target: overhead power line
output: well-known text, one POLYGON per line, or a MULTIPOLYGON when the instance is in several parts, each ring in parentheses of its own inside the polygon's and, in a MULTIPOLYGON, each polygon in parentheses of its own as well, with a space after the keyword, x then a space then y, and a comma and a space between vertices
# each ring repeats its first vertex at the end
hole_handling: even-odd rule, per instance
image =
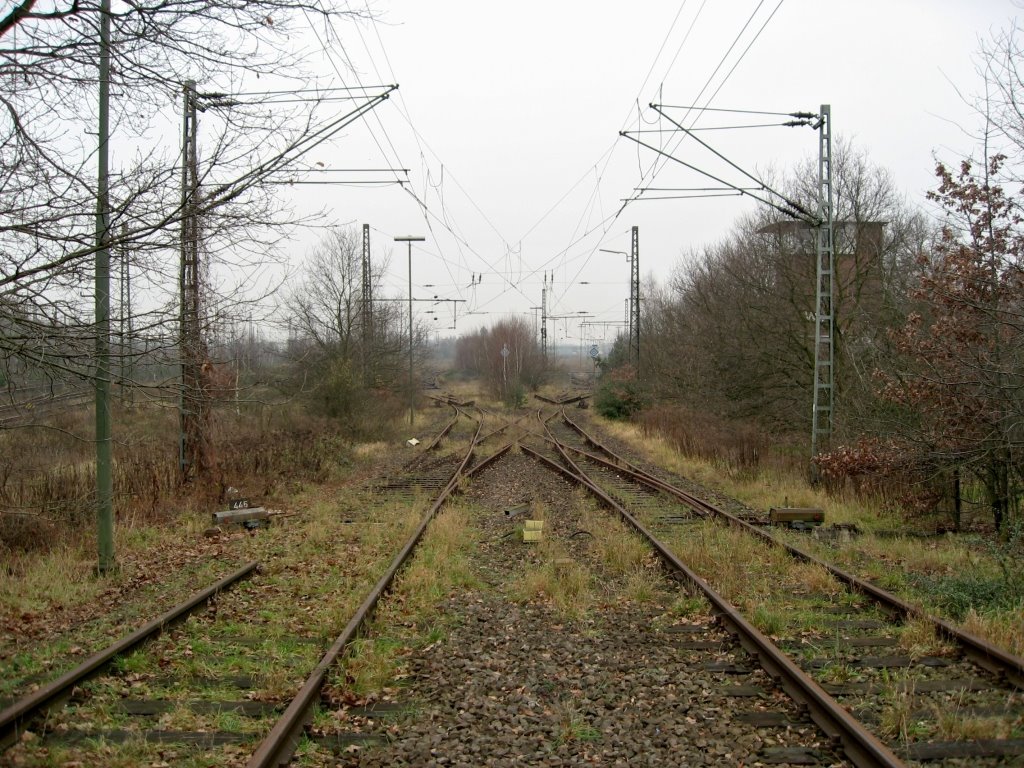
MULTIPOLYGON (((656 104, 651 103, 650 107, 667 119, 681 131, 690 136, 701 145, 739 172, 759 185, 765 190, 785 201, 788 206, 804 214, 807 220, 816 222, 816 217, 805 209, 798 203, 790 199, 785 195, 770 187, 762 180, 744 169, 697 136, 690 130, 669 116, 656 104)), ((793 121, 794 125, 809 125, 809 121, 793 121)))
POLYGON ((802 117, 806 117, 811 116, 807 113, 793 113, 774 111, 743 109, 703 107, 696 105, 684 105, 662 104, 660 106, 665 109, 684 109, 690 111, 696 109, 702 112, 716 112, 759 115, 802 117))

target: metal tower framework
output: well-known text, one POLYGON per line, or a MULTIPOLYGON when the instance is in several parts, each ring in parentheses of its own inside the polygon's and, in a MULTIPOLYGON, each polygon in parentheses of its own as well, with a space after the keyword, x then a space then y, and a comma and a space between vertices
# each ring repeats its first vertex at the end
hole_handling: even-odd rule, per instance
MULTIPOLYGON (((819 167, 817 211, 813 213, 795 200, 772 188, 761 179, 740 167, 670 115, 665 109, 693 109, 691 107, 650 104, 651 108, 680 131, 759 186, 755 187, 741 187, 707 171, 633 135, 644 131, 619 131, 621 135, 663 157, 712 180, 721 186, 705 190, 716 194, 731 191, 747 196, 810 228, 815 232, 816 282, 813 343, 814 353, 811 454, 813 458, 828 447, 834 424, 834 271, 835 267, 832 174, 832 126, 830 105, 821 105, 819 113, 806 112, 770 113, 787 115, 793 119, 780 125, 789 127, 808 126, 819 132, 819 167)), ((631 308, 630 326, 639 321, 639 305, 631 308)), ((630 331, 630 354, 634 335, 639 336, 639 327, 630 331)), ((638 276, 638 265, 634 260, 634 285, 638 276)), ((811 478, 816 479, 816 470, 812 460, 811 478)), ((648 188, 638 188, 637 200, 648 188)), ((636 233, 634 228, 634 250, 636 233)))
POLYGON ((362 230, 362 338, 364 380, 368 385, 372 378, 373 315, 372 276, 370 249, 370 229, 369 224, 364 223, 362 230))
POLYGON ((639 235, 638 226, 633 226, 632 230, 630 262, 631 266, 629 319, 629 361, 635 368, 639 378, 640 366, 640 292, 639 249, 639 235))
POLYGON ((827 449, 833 428, 834 382, 834 261, 832 174, 832 150, 830 105, 822 105, 818 120, 819 142, 818 214, 816 246, 816 306, 814 352, 814 377, 812 423, 812 457, 827 449))
POLYGON ((541 308, 541 319, 540 332, 541 350, 543 363, 546 365, 548 360, 548 343, 547 324, 548 320, 547 305, 547 286, 548 280, 547 273, 545 273, 542 291, 541 308))
POLYGON ((181 391, 179 399, 179 468, 182 480, 187 480, 195 474, 203 459, 204 423, 208 415, 208 405, 203 397, 201 377, 204 354, 200 324, 200 274, 198 197, 199 191, 197 141, 197 97, 194 81, 187 81, 184 87, 179 289, 180 293, 179 348, 181 371, 181 391))

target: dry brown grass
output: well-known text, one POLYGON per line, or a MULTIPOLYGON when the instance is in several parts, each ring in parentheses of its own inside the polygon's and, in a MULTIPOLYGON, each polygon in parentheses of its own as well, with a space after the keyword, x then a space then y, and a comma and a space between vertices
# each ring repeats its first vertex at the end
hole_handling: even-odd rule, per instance
MULTIPOLYGON (((688 457, 676 451, 671 441, 652 429, 646 433, 638 425, 601 420, 601 428, 623 441, 648 460, 737 499, 760 512, 778 504, 824 508, 827 523, 854 523, 863 534, 837 548, 797 534, 779 534, 818 556, 917 603, 923 603, 938 614, 942 612, 944 585, 973 574, 983 581, 1000 582, 1006 562, 1011 573, 1019 572, 1021 559, 1019 551, 1011 557, 994 545, 955 536, 924 539, 875 535, 906 528, 906 523, 894 506, 844 493, 830 494, 807 485, 804 466, 787 470, 783 465, 761 464, 756 470, 730 471, 717 460, 688 457)), ((969 611, 963 622, 964 628, 1016 654, 1024 654, 1024 603, 1011 608, 986 606, 980 611, 969 611)), ((724 585, 738 578, 728 563, 722 567, 724 585)), ((694 558, 700 560, 704 554, 695 551, 694 558)))
MULTIPOLYGON (((118 525, 130 527, 177 518, 184 509, 209 509, 222 502, 226 487, 238 488, 243 495, 265 503, 280 493, 294 493, 304 482, 323 482, 347 451, 333 424, 306 416, 294 403, 265 411, 249 407, 237 415, 233 409, 221 409, 215 420, 212 435, 216 467, 210 478, 181 487, 177 467, 177 412, 158 404, 142 404, 115 414, 116 436, 113 467, 114 503, 118 525)), ((57 429, 0 430, 0 557, 19 551, 36 551, 80 539, 94 527, 95 474, 89 409, 55 415, 57 429)))
MULTIPOLYGON (((894 685, 886 691, 879 713, 879 727, 882 734, 906 744, 910 739, 911 731, 913 727, 913 713, 916 706, 916 699, 912 687, 905 685, 894 685)), ((903 676, 899 680, 905 683, 907 678, 903 676)))
POLYGON ((1016 611, 980 614, 973 609, 969 611, 962 624, 963 630, 983 638, 1019 656, 1024 656, 1024 606, 1020 606, 1016 611))
POLYGON ((507 588, 511 598, 519 602, 540 601, 548 602, 565 618, 581 618, 594 604, 596 599, 595 580, 591 571, 584 565, 570 558, 562 543, 552 538, 545 538, 536 544, 541 563, 526 568, 512 580, 507 588))
POLYGON ((952 647, 946 643, 938 636, 932 623, 924 619, 918 618, 911 618, 904 623, 900 629, 898 639, 899 647, 909 655, 914 658, 931 655, 944 655, 952 652, 952 647))
POLYGON ((613 577, 629 575, 646 566, 652 559, 650 548, 639 536, 631 531, 622 523, 612 517, 609 513, 596 510, 591 504, 581 515, 581 527, 591 534, 590 547, 592 552, 613 577))
POLYGON ((396 588, 402 596, 406 611, 419 616, 431 614, 439 601, 453 588, 470 587, 477 583, 469 556, 474 541, 469 524, 469 510, 461 503, 457 502, 448 506, 432 522, 414 558, 400 574, 396 588))
POLYGON ((812 563, 799 562, 792 565, 790 569, 790 579, 810 592, 824 595, 833 598, 840 596, 846 592, 846 588, 822 566, 812 563))
POLYGON ((784 454, 772 451, 772 443, 764 433, 753 427, 741 424, 729 423, 708 414, 672 406, 656 406, 641 412, 639 419, 640 428, 646 435, 656 435, 667 442, 677 453, 709 462, 730 473, 750 472, 766 466, 770 458, 788 470, 793 468, 793 458, 783 461, 784 454))

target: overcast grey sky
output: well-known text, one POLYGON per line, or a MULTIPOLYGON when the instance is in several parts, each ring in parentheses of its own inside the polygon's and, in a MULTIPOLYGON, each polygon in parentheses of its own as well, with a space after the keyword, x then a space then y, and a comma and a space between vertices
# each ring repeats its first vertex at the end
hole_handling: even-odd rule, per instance
MULTIPOLYGON (((539 304, 543 271, 554 272, 554 313, 589 311, 608 321, 622 319, 628 272, 624 258, 598 249, 629 250, 629 227, 639 225, 642 272, 664 280, 685 251, 726 236, 731 222, 751 205, 740 198, 635 202, 614 216, 655 157, 617 134, 623 128, 637 128, 639 103, 645 120, 654 119, 647 103, 698 104, 724 108, 816 111, 823 102, 831 105, 835 135, 853 138, 913 201, 920 201, 933 180, 934 154, 951 159, 973 149, 961 127, 974 128, 977 119, 957 94, 981 91, 974 60, 981 39, 1010 23, 1020 9, 1010 0, 650 0, 629 4, 605 0, 496 3, 468 1, 377 0, 375 23, 337 29, 346 48, 322 59, 325 72, 337 65, 349 86, 358 80, 345 66, 350 61, 362 83, 397 82, 400 94, 314 160, 335 167, 409 167, 412 194, 396 186, 378 189, 314 188, 296 199, 299 206, 324 204, 338 221, 373 225, 374 252, 394 251, 387 283, 395 294, 405 294, 406 253, 389 242, 394 235, 419 234, 429 239, 414 250, 414 294, 461 298, 459 333, 539 304), (474 273, 483 275, 481 284, 470 287, 474 273)), ((713 132, 705 136, 733 160, 749 169, 786 168, 817 152, 816 135, 809 127, 713 132)), ((683 142, 676 155, 723 175, 726 167, 691 142, 683 142)), ((661 186, 692 186, 705 183, 693 175, 666 167, 652 183, 661 186)), ((735 116, 703 113, 697 126, 735 124, 735 116)))

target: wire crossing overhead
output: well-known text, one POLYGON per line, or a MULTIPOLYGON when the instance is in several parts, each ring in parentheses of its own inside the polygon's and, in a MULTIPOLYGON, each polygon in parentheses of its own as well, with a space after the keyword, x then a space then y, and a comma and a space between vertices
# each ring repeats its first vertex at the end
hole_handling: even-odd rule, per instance
MULTIPOLYGON (((672 132, 680 132, 691 138, 748 179, 755 182, 756 187, 744 187, 730 182, 678 157, 667 151, 636 138, 641 131, 620 131, 620 135, 666 159, 713 180, 724 187, 708 192, 707 196, 729 196, 725 194, 729 189, 738 196, 748 196, 788 217, 804 222, 813 227, 819 226, 820 218, 797 202, 771 187, 758 177, 739 166, 668 114, 664 105, 652 103, 650 107, 673 126, 672 132)), ((821 116, 808 112, 793 112, 785 114, 795 119, 781 125, 789 127, 807 126, 818 127, 821 116)), ((646 187, 639 187, 639 195, 626 200, 624 204, 641 199, 646 187)), ((685 197, 697 197, 704 196, 698 194, 685 197)))
MULTIPOLYGON (((819 112, 760 112, 752 110, 710 110, 785 116, 793 119, 778 125, 789 127, 809 126, 818 131, 819 169, 817 184, 817 210, 813 212, 769 185, 731 160, 667 113, 666 109, 694 109, 653 103, 649 107, 673 126, 672 132, 679 132, 692 139, 730 167, 755 183, 756 187, 739 186, 675 156, 670 152, 642 141, 635 135, 650 132, 645 130, 621 131, 620 135, 654 152, 658 155, 717 182, 723 187, 660 188, 637 185, 634 196, 623 204, 642 199, 672 199, 668 196, 644 198, 646 191, 682 192, 676 199, 723 196, 729 193, 748 196, 773 209, 812 228, 815 232, 816 279, 815 296, 811 455, 812 459, 827 448, 834 427, 834 276, 835 262, 833 228, 832 129, 830 105, 821 105, 819 112)), ((638 287, 632 285, 631 300, 638 303, 630 308, 630 361, 634 353, 634 326, 639 327, 638 287)), ((634 254, 638 251, 636 228, 634 228, 634 254)), ((812 480, 818 474, 812 462, 812 480)), ((634 284, 637 267, 634 255, 634 284)), ((639 372, 638 337, 636 343, 639 372)), ((676 142, 673 151, 680 145, 676 142)))

